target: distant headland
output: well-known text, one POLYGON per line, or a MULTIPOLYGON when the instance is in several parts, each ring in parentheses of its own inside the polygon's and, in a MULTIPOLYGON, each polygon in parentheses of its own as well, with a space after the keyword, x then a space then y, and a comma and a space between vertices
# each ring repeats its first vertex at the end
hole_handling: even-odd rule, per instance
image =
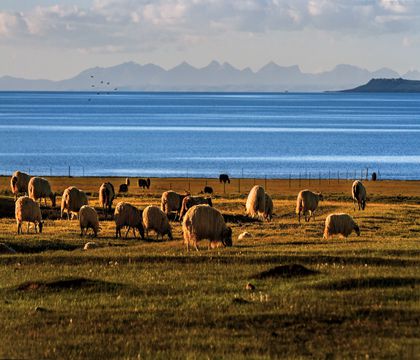
POLYGON ((363 85, 350 89, 346 90, 342 90, 342 92, 394 92, 402 92, 406 93, 411 92, 420 92, 420 81, 416 80, 408 80, 401 78, 394 78, 388 79, 382 78, 380 79, 372 79, 367 83, 363 85))

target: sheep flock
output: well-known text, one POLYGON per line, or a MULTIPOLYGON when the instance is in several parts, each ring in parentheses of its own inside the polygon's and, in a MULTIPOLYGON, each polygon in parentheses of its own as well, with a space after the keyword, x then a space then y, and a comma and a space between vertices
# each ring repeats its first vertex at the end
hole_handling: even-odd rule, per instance
MULTIPOLYGON (((160 202, 140 208, 125 201, 119 201, 113 210, 113 200, 120 196, 125 197, 130 188, 130 179, 126 178, 124 184, 120 184, 120 190, 117 194, 111 181, 98 184, 98 194, 88 193, 74 186, 67 187, 62 194, 60 212, 61 218, 72 219, 72 215, 78 218, 80 226, 80 236, 87 236, 91 229, 90 236, 99 237, 101 230, 100 221, 107 221, 109 216, 115 224, 115 237, 120 239, 125 228, 124 238, 128 238, 131 230, 134 238, 148 239, 151 231, 155 233, 157 240, 166 236, 169 241, 173 240, 174 232, 181 231, 187 250, 191 247, 198 250, 198 242, 205 239, 209 241, 208 249, 228 247, 232 246, 232 228, 227 225, 226 215, 218 209, 217 195, 206 185, 204 195, 193 195, 188 191, 178 193, 172 190, 162 191, 160 202)), ((47 208, 47 198, 51 199, 51 209, 55 208, 56 197, 60 195, 52 191, 51 185, 47 179, 35 177, 16 171, 10 179, 10 185, 15 199, 15 216, 18 234, 22 233, 22 222, 28 222, 28 230, 33 223, 35 232, 42 233, 44 221, 41 210, 47 208)), ((250 190, 244 206, 246 210, 240 216, 246 217, 261 224, 269 223, 276 216, 273 199, 280 194, 268 194, 262 185, 255 185, 250 190)), ((348 238, 354 231, 359 237, 360 229, 354 218, 346 213, 334 213, 328 214, 324 213, 326 217, 323 234, 324 240, 336 235, 348 238)), ((305 189, 297 193, 296 208, 297 221, 299 225, 302 215, 306 222, 315 221, 315 211, 323 212, 320 203, 324 198, 321 193, 305 189)), ((366 205, 366 189, 361 181, 356 180, 349 191, 352 200, 358 203, 359 210, 364 210, 366 205)), ((150 187, 150 180, 139 179, 138 184, 150 187)), ((238 239, 257 238, 253 235, 246 232, 247 236, 241 234, 238 239)))

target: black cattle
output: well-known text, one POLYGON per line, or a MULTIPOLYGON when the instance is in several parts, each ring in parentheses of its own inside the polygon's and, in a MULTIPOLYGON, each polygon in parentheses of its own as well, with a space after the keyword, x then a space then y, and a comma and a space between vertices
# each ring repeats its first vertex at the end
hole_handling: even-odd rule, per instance
POLYGON ((220 173, 219 178, 220 183, 226 183, 226 182, 230 184, 230 180, 228 175, 226 174, 221 174, 220 173))

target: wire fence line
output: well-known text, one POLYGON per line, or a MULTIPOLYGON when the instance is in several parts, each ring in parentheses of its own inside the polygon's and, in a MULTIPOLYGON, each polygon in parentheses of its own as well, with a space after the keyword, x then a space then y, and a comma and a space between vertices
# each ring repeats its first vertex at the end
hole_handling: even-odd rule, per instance
MULTIPOLYGON (((188 168, 183 171, 178 171, 173 174, 158 175, 158 173, 145 170, 144 173, 130 174, 122 172, 118 173, 117 169, 111 173, 92 171, 82 166, 69 166, 59 167, 23 167, 19 170, 34 176, 53 176, 76 177, 138 177, 183 178, 218 178, 219 174, 223 173, 228 175, 232 178, 254 179, 297 179, 315 181, 320 179, 339 180, 353 180, 351 179, 369 180, 373 178, 380 180, 381 176, 380 170, 372 170, 368 168, 345 170, 340 170, 316 171, 312 170, 292 171, 283 170, 276 173, 271 171, 266 173, 263 169, 259 174, 252 171, 248 171, 243 168, 239 171, 216 171, 211 174, 207 172, 203 173, 192 171, 188 168)), ((0 176, 9 176, 18 169, 6 168, 2 168, 0 171, 0 176)))

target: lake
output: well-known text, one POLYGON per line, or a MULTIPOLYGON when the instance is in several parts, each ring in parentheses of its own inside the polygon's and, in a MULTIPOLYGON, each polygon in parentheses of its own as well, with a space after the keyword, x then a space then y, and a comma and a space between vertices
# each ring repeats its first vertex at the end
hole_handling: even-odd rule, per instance
POLYGON ((40 175, 67 175, 70 167, 71 175, 162 177, 217 177, 219 173, 227 173, 232 176, 280 178, 297 177, 338 177, 360 177, 361 172, 379 172, 381 179, 420 179, 420 94, 294 93, 168 93, 116 92, 108 93, 64 92, 0 92, 0 174, 10 175, 16 169, 40 175))

